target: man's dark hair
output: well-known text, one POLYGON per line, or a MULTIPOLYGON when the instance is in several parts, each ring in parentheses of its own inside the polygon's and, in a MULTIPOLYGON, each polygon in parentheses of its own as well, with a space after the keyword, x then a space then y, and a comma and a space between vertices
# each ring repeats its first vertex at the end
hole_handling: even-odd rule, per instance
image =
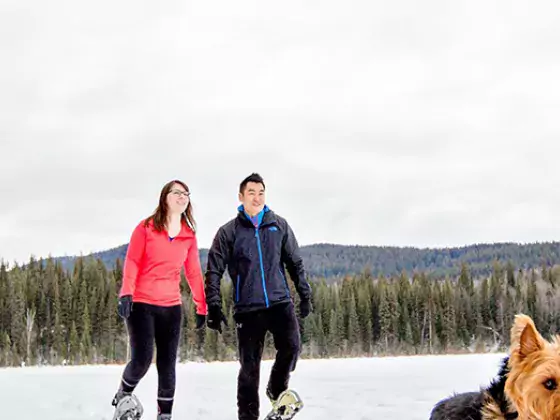
POLYGON ((249 182, 258 183, 262 184, 264 189, 266 187, 265 186, 263 178, 257 173, 252 173, 252 174, 245 178, 241 183, 239 189, 239 193, 243 194, 246 187, 249 182))

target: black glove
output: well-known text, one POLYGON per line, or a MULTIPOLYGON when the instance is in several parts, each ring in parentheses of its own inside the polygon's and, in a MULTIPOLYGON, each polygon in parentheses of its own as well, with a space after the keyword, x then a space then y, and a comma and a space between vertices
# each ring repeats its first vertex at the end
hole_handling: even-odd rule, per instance
POLYGON ((221 322, 223 322, 227 328, 228 324, 226 318, 221 309, 219 305, 213 305, 208 308, 208 315, 207 324, 209 328, 216 330, 221 334, 222 332, 221 322))
POLYGON ((206 320, 206 315, 196 314, 196 329, 201 329, 204 327, 206 320))
POLYGON ((300 302, 300 315, 302 319, 307 317, 312 311, 313 310, 312 305, 309 299, 302 299, 300 302))
POLYGON ((131 295, 126 295, 119 298, 117 312, 118 310, 118 314, 121 318, 126 319, 129 317, 132 310, 132 304, 133 304, 131 295))

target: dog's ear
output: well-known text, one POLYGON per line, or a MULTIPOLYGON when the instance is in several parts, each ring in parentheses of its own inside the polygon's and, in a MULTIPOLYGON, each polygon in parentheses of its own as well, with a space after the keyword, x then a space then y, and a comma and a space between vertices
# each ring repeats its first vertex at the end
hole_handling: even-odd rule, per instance
POLYGON ((516 352, 519 356, 523 358, 531 354, 536 351, 544 349, 545 341, 537 330, 533 321, 529 316, 522 314, 515 315, 515 317, 511 332, 511 350, 516 352))

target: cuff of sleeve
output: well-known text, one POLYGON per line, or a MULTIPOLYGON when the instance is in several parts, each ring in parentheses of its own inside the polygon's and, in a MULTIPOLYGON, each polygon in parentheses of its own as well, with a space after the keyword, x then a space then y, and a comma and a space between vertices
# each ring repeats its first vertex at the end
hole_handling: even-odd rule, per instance
POLYGON ((196 313, 200 315, 207 315, 208 313, 208 308, 206 303, 204 302, 196 302, 196 313))

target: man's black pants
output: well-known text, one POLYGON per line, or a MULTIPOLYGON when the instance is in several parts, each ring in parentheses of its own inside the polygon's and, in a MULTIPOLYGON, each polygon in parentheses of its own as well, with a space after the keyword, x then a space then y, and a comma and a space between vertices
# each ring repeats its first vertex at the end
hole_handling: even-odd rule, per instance
POLYGON ((287 389, 290 375, 295 368, 300 349, 300 335, 299 326, 293 303, 291 302, 276 305, 266 309, 252 312, 236 314, 235 316, 240 362, 241 366, 238 376, 238 389, 237 394, 239 420, 257 420, 259 415, 259 396, 258 396, 261 360, 267 331, 271 332, 276 350, 276 356, 269 379, 267 390, 274 400, 278 397, 280 393, 287 389))
POLYGON ((143 303, 134 303, 132 312, 127 321, 127 325, 131 348, 131 359, 124 371, 122 379, 122 387, 125 392, 132 392, 147 372, 151 364, 154 350, 154 340, 156 347, 156 364, 158 375, 158 408, 161 413, 171 413, 176 385, 176 360, 180 334, 182 315, 182 305, 167 307, 156 306, 143 303))

